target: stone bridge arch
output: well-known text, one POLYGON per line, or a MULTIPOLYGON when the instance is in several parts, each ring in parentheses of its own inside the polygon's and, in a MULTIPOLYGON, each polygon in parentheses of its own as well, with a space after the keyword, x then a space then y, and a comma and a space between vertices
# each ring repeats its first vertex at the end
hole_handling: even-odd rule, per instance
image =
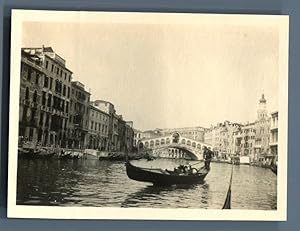
MULTIPOLYGON (((157 155, 157 157, 161 157, 159 155, 161 154, 164 149, 171 150, 172 150, 173 148, 174 152, 170 154, 175 158, 176 157, 182 158, 182 153, 185 153, 185 156, 187 156, 191 159, 196 160, 201 160, 203 157, 203 148, 207 146, 210 150, 212 148, 211 145, 195 140, 186 137, 180 136, 177 132, 172 135, 152 138, 141 140, 138 142, 143 144, 142 146, 146 149, 148 149, 152 151, 153 155, 157 155), (174 151, 177 150, 179 151, 174 151)), ((166 155, 165 151, 163 157, 168 157, 168 152, 166 155)))

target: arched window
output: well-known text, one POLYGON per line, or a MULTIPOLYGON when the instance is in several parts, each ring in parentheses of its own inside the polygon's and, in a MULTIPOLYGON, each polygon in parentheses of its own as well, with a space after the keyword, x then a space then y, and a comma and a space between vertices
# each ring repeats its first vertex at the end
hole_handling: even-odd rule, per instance
POLYGON ((154 145, 154 141, 152 139, 150 142, 150 147, 153 147, 154 145))
POLYGON ((197 148, 200 149, 201 149, 201 144, 197 144, 197 148))
POLYGON ((149 142, 145 142, 145 147, 149 147, 149 142))
POLYGON ((196 147, 196 143, 194 141, 192 144, 192 147, 196 147))
POLYGON ((35 102, 36 104, 37 98, 37 91, 35 89, 33 96, 33 102, 35 102))
POLYGON ((182 139, 181 143, 184 144, 186 143, 186 140, 184 139, 182 139))
POLYGON ((166 140, 166 144, 170 144, 170 138, 167 138, 166 140))
POLYGON ((160 143, 160 141, 158 140, 157 141, 156 139, 155 144, 157 147, 160 143))
POLYGON ((161 145, 164 145, 165 143, 165 139, 161 139, 161 145))
POLYGON ((188 147, 189 146, 191 145, 191 141, 189 139, 187 142, 188 147))
POLYGON ((27 86, 25 94, 25 99, 28 100, 29 98, 29 90, 27 86))

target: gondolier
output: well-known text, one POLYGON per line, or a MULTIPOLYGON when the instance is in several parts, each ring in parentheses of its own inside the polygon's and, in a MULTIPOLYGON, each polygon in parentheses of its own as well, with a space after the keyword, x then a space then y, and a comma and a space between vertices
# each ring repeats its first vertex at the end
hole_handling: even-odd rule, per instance
POLYGON ((206 147, 204 147, 203 157, 205 164, 205 168, 208 170, 210 170, 210 163, 213 156, 213 152, 206 147))

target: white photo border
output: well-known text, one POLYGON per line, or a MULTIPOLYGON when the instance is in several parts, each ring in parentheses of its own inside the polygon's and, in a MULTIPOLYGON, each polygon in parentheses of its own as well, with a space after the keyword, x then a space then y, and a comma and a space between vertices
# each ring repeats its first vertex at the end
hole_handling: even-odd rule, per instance
POLYGON ((282 15, 278 16, 274 15, 203 14, 193 13, 161 13, 105 12, 61 11, 17 10, 12 10, 11 33, 11 64, 10 87, 9 126, 8 202, 7 215, 11 218, 41 218, 64 219, 110 219, 121 220, 125 219, 144 220, 230 220, 261 221, 283 221, 287 220, 287 155, 288 151, 287 147, 288 141, 288 39, 289 17, 282 15), (32 206, 16 205, 17 179, 17 160, 19 108, 19 97, 22 31, 23 22, 59 22, 128 23, 145 23, 149 24, 153 23, 186 24, 194 24, 201 23, 209 25, 210 24, 226 23, 234 25, 274 25, 279 27, 279 73, 278 77, 279 85, 279 120, 278 155, 277 196, 277 210, 241 210, 189 209, 127 208, 93 207, 72 207, 32 206))

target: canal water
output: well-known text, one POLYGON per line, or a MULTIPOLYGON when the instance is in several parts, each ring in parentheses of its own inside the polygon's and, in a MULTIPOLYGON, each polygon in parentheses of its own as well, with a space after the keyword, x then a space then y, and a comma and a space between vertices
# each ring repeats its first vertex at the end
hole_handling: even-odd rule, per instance
MULTIPOLYGON (((26 205, 80 206, 107 207, 131 207, 154 208, 190 208, 221 209, 225 199, 230 177, 231 169, 231 165, 223 163, 212 163, 210 172, 206 178, 204 184, 182 187, 177 186, 165 187, 154 187, 150 184, 131 180, 127 177, 124 162, 103 161, 95 160, 60 160, 56 159, 46 160, 26 160, 20 159, 18 163, 17 196, 17 204, 26 205)), ((267 169, 252 166, 236 165, 233 168, 232 197, 232 209, 245 209, 272 210, 277 208, 277 195, 276 191, 277 185, 276 175, 267 169)), ((152 161, 140 160, 131 162, 137 166, 158 168, 159 167, 171 169, 188 161, 182 160, 157 159, 152 161)))

